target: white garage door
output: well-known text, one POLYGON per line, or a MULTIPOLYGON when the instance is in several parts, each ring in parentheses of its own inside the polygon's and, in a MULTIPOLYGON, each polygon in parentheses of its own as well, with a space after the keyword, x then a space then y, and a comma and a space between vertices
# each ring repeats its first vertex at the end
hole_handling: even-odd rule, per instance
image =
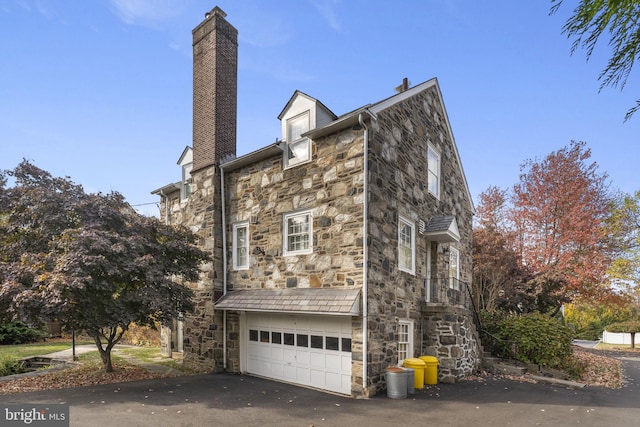
POLYGON ((247 330, 246 337, 247 359, 246 372, 271 378, 351 395, 351 316, 323 316, 281 315, 261 313, 247 313, 247 330))

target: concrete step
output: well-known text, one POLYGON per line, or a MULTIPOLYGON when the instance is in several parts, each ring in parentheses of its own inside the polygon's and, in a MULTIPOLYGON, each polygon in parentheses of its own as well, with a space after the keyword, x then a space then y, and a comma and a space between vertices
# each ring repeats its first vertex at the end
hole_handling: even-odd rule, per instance
POLYGON ((527 373, 527 368, 518 362, 500 358, 488 355, 485 353, 482 358, 481 363, 481 367, 487 371, 495 374, 516 375, 523 375, 527 373))

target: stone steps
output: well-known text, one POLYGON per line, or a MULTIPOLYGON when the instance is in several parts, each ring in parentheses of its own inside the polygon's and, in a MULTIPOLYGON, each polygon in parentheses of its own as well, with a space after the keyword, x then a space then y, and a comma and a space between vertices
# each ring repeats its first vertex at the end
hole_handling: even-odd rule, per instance
POLYGON ((513 375, 525 375, 529 370, 519 362, 500 358, 485 354, 482 358, 481 363, 481 367, 485 370, 494 374, 513 375))

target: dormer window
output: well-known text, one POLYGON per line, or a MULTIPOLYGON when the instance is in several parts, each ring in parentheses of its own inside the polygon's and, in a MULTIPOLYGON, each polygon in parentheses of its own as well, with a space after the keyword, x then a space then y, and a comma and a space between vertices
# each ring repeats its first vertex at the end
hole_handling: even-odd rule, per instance
POLYGON ((181 200, 185 200, 188 199, 191 193, 191 171, 194 163, 188 163, 182 166, 182 177, 180 190, 181 200))
POLYGON ((286 129, 286 138, 288 150, 285 151, 284 156, 285 168, 309 161, 311 158, 311 142, 309 138, 300 136, 310 129, 310 116, 309 111, 305 112, 287 120, 286 129))

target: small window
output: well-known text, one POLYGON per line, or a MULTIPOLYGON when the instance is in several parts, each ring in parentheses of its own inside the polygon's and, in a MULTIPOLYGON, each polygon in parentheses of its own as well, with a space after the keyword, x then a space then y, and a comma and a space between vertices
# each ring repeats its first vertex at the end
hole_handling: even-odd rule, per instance
POLYGON ((234 270, 241 270, 249 268, 249 224, 245 222, 246 223, 233 224, 233 243, 232 241, 233 252, 232 257, 234 270))
POLYGON ((193 165, 192 163, 188 163, 182 166, 182 174, 181 189, 180 187, 181 193, 181 200, 185 200, 188 199, 191 193, 191 173, 193 165))
POLYGON ((399 219, 398 234, 398 266, 400 270, 413 274, 415 274, 415 224, 401 216, 399 219))
POLYGON ((287 149, 284 155, 285 168, 291 167, 301 163, 309 161, 311 157, 311 142, 308 137, 303 138, 301 135, 310 129, 310 116, 308 111, 304 113, 287 120, 286 134, 287 149))
POLYGON ((338 351, 339 349, 339 338, 337 337, 326 337, 326 349, 329 350, 333 350, 338 351))
POLYGON ((310 211, 288 214, 284 215, 284 255, 307 254, 312 252, 312 215, 310 211))
POLYGON ((427 162, 428 170, 428 174, 427 179, 428 183, 428 191, 432 194, 437 198, 441 197, 440 196, 440 179, 441 165, 440 152, 435 149, 431 144, 428 144, 427 162))
POLYGON ((270 333, 267 331, 260 331, 260 342, 264 343, 268 343, 270 342, 269 339, 270 333))
POLYGON ((312 335, 310 340, 311 348, 322 349, 323 347, 323 336, 318 336, 312 335))
POLYGON ((278 332, 272 332, 271 335, 271 342, 274 344, 281 344, 282 342, 282 333, 278 332))
POLYGON ((460 257, 459 250, 450 246, 449 255, 449 288, 454 289, 460 290, 460 285, 459 281, 460 273, 459 263, 460 257))
POLYGON ((345 352, 351 352, 351 350, 352 340, 349 338, 343 338, 341 339, 342 343, 342 351, 345 352))
POLYGON ((294 334, 288 333, 284 333, 284 345, 286 345, 293 346, 295 337, 294 334))
POLYGON ((258 341, 258 331, 256 330, 250 330, 249 333, 249 337, 250 341, 258 341))
POLYGON ((400 320, 398 326, 398 365, 401 366, 404 360, 413 356, 413 322, 409 320, 400 320))
POLYGON ((297 334, 297 346, 300 347, 308 347, 309 345, 308 340, 309 342, 309 336, 305 334, 297 334))

